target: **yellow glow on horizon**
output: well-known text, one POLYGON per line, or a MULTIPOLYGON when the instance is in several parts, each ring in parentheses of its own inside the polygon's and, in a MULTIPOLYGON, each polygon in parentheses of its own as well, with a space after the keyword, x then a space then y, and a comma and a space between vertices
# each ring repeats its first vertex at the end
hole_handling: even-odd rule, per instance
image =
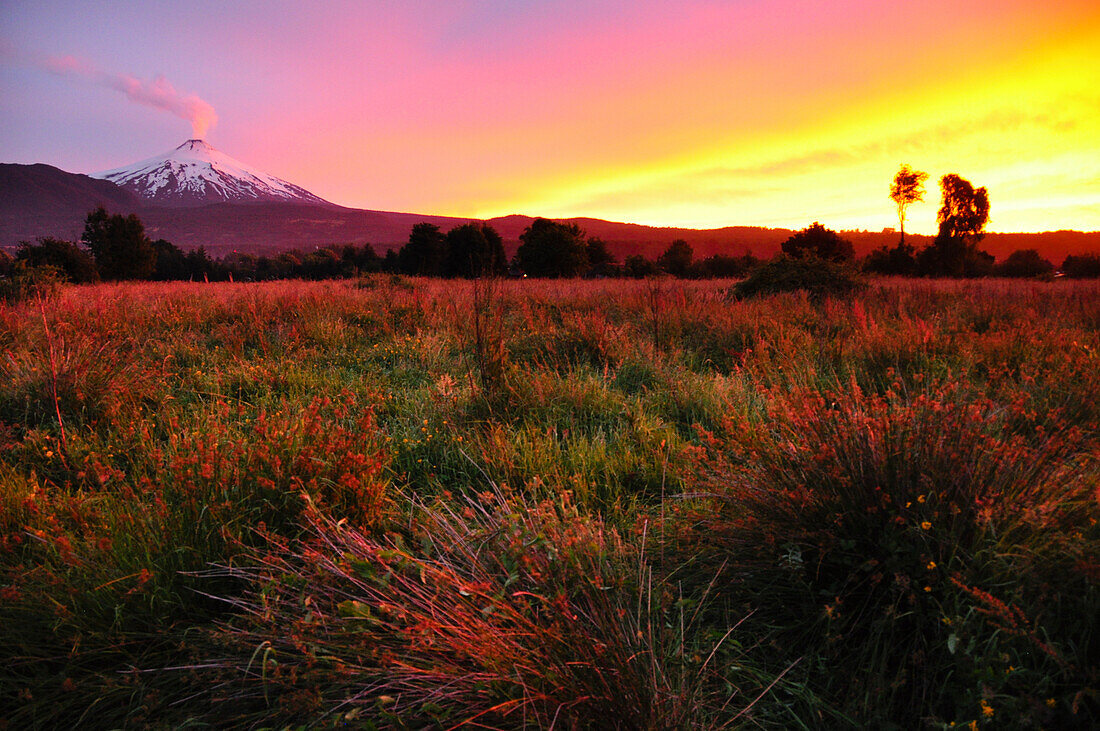
POLYGON ((987 65, 923 88, 880 91, 798 124, 702 144, 674 156, 612 168, 565 171, 533 181, 522 197, 505 200, 454 201, 452 211, 487 217, 523 211, 558 217, 587 216, 668 226, 711 227, 730 225, 803 226, 815 219, 836 228, 876 228, 896 225, 894 209, 887 197, 888 182, 903 161, 930 173, 926 200, 911 209, 907 230, 934 233, 940 175, 954 172, 991 191, 991 230, 1100 229, 1100 75, 1100 12, 1063 36, 1048 39, 1009 60, 991 59, 987 65))

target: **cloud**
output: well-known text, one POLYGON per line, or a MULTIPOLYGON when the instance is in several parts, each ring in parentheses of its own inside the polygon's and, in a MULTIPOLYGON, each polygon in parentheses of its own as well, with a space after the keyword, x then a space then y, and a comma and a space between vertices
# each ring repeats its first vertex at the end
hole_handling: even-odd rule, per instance
POLYGON ((120 92, 133 102, 168 112, 191 123, 193 138, 204 138, 211 127, 217 123, 218 117, 212 105, 196 95, 180 91, 161 74, 149 80, 128 74, 121 74, 104 71, 88 61, 71 55, 56 56, 28 55, 23 58, 29 64, 65 78, 88 82, 120 92))

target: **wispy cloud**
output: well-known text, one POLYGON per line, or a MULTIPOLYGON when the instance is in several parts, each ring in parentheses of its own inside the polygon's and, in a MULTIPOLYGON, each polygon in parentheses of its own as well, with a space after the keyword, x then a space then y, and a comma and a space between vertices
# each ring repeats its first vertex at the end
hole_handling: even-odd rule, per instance
POLYGON ((164 76, 158 75, 148 80, 129 74, 114 73, 101 69, 91 62, 72 55, 52 56, 40 54, 18 54, 10 45, 2 49, 4 57, 15 59, 65 78, 95 84, 124 94, 130 101, 170 113, 191 123, 193 138, 203 138, 218 119, 217 114, 212 105, 196 95, 180 91, 164 76))

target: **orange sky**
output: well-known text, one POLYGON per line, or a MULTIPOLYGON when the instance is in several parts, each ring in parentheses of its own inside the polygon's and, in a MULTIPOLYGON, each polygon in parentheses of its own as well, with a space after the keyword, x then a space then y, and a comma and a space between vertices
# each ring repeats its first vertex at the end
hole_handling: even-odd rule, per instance
MULTIPOLYGON (((897 226, 887 187, 901 162, 931 173, 928 199, 910 209, 908 231, 934 232, 938 176, 954 172, 990 190, 992 231, 1100 228, 1100 5, 1093 2, 717 2, 455 0, 451 2, 301 3, 138 3, 108 15, 49 1, 5 12, 0 41, 14 55, 72 56, 98 68, 149 79, 159 74, 214 106, 219 122, 206 137, 216 148, 340 204, 366 208, 487 217, 510 213, 592 217, 676 226, 753 225, 803 227, 815 219, 835 229, 897 226)), ((189 134, 186 122, 23 63, 0 64, 0 114, 9 133, 0 144, 3 161, 42 161, 84 173, 116 166, 169 149, 189 134)))

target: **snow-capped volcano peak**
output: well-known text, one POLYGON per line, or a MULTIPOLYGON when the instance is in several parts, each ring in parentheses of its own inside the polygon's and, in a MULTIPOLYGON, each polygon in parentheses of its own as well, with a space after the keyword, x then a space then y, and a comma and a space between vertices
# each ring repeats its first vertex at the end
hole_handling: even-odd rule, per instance
POLYGON ((94 173, 91 177, 105 179, 130 190, 149 202, 169 206, 191 206, 219 202, 291 202, 328 205, 326 201, 302 188, 247 166, 217 150, 201 139, 189 139, 170 152, 117 169, 94 173))

